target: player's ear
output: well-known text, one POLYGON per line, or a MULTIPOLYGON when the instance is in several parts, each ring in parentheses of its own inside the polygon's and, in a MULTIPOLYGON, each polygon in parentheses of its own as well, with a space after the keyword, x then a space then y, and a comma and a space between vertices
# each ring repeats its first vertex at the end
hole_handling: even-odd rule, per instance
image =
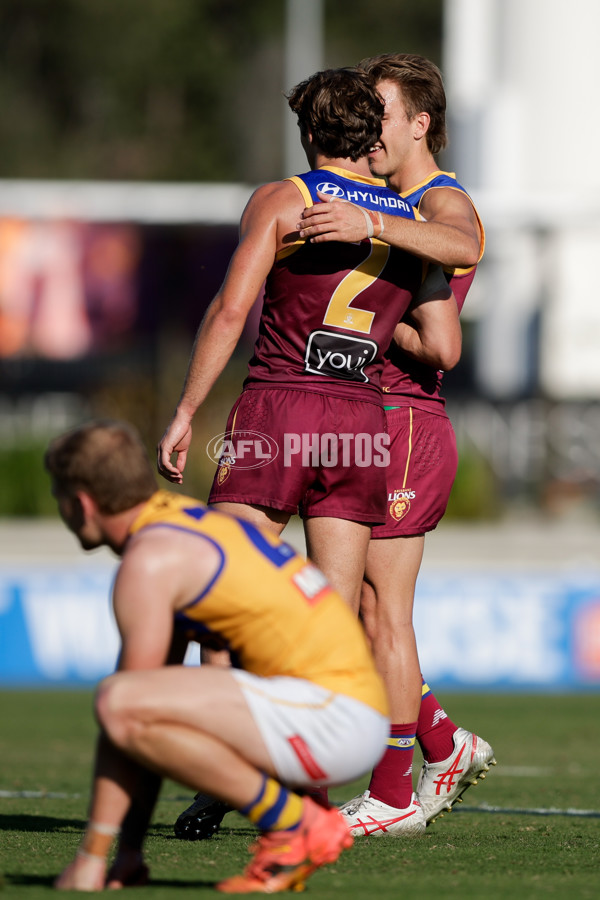
POLYGON ((412 121, 413 127, 413 133, 416 140, 421 140, 426 134, 429 128, 430 122, 430 116, 427 112, 423 111, 416 115, 412 121))
POLYGON ((78 490, 74 502, 78 504, 83 520, 85 520, 96 514, 98 510, 98 505, 92 496, 84 491, 78 490))

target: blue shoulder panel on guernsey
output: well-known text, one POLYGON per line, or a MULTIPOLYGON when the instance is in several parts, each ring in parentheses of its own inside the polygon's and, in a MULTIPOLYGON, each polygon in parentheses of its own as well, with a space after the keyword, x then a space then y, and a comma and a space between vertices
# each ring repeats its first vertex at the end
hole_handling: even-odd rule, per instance
POLYGON ((433 188, 445 187, 449 187, 459 191, 469 196, 467 191, 457 180, 454 173, 440 171, 430 179, 417 186, 413 191, 405 193, 402 195, 406 202, 417 208, 424 193, 433 188))
POLYGON ((345 200, 372 210, 379 211, 412 219, 415 219, 415 211, 409 202, 387 187, 384 183, 374 184, 369 180, 354 179, 347 177, 333 169, 316 169, 298 176, 306 185, 315 204, 320 202, 317 191, 339 200, 345 200))

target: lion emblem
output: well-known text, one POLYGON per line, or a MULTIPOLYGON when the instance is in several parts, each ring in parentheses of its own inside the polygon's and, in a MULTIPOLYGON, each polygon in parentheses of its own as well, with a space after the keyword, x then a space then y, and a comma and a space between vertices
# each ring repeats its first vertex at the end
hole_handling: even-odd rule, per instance
POLYGON ((391 503, 389 509, 390 514, 395 521, 399 521, 406 516, 410 509, 410 500, 406 498, 398 498, 391 503))
POLYGON ((224 483, 229 476, 231 471, 231 467, 229 463, 225 462, 219 464, 217 472, 217 483, 220 487, 224 483))

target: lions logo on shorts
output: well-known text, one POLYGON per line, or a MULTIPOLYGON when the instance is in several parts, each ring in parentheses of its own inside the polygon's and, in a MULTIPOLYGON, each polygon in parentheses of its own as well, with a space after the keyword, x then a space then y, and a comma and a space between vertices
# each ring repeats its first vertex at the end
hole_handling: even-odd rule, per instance
POLYGON ((236 460, 229 456, 223 456, 219 462, 217 472, 217 483, 219 486, 223 484, 229 476, 231 471, 231 468, 235 461, 236 460))
POLYGON ((408 489, 394 490, 388 494, 388 501, 390 502, 389 511, 390 515, 395 521, 399 521, 407 515, 411 507, 411 500, 415 498, 415 491, 408 489))
POLYGON ((407 514, 410 509, 410 500, 399 499, 394 501, 390 506, 389 510, 390 514, 395 521, 400 521, 407 514))

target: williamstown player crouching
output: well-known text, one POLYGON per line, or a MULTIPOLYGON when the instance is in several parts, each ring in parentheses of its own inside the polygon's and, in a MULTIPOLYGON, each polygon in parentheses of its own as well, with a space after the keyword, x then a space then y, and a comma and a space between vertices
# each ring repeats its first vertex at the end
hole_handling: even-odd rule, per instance
POLYGON ((94 707, 101 730, 97 746, 90 816, 79 851, 55 882, 56 888, 89 891, 144 883, 149 878, 142 847, 163 775, 213 796, 243 813, 261 832, 245 872, 215 885, 225 893, 274 892, 300 887, 313 870, 336 859, 353 841, 338 810, 323 807, 295 791, 351 781, 368 771, 382 755, 389 726, 385 693, 357 619, 319 570, 269 532, 183 496, 157 490, 154 474, 139 435, 125 423, 91 422, 53 440, 44 458, 63 520, 87 550, 106 544, 122 557, 114 584, 113 605, 122 643, 117 673, 100 682, 94 707), (189 638, 229 649, 241 668, 184 667, 182 663, 189 638), (108 872, 107 857, 118 835, 116 856, 108 872))

